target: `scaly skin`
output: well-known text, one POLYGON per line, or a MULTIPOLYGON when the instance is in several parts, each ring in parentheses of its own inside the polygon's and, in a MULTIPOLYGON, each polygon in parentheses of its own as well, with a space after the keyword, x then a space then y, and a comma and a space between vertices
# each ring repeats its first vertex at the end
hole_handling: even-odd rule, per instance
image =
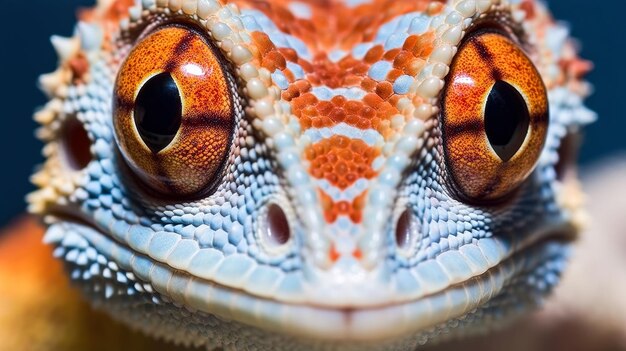
MULTIPOLYGON (((382 1, 313 3, 238 1, 223 4, 213 1, 116 1, 101 1, 94 9, 82 12, 74 38, 52 38, 61 60, 58 70, 40 79, 51 101, 34 117, 43 125, 38 134, 45 142, 46 163, 32 180, 41 188, 29 197, 31 211, 42 215, 49 226, 45 238, 95 305, 147 333, 182 344, 232 349, 357 348, 365 346, 410 350, 429 341, 481 331, 536 305, 556 284, 568 254, 568 243, 583 221, 575 173, 568 171, 561 140, 595 118, 581 103, 588 90, 581 78, 589 66, 577 58, 564 28, 552 21, 543 5, 530 1, 382 1), (534 144, 539 155, 535 167, 517 168, 517 156, 512 157, 508 173, 501 175, 482 159, 478 173, 495 174, 492 184, 469 187, 487 200, 489 191, 503 191, 516 176, 524 182, 495 201, 475 201, 460 194, 451 154, 475 147, 477 142, 466 142, 461 150, 448 148, 453 136, 442 136, 442 91, 446 90, 446 77, 464 39, 487 25, 494 25, 531 59, 544 83, 550 107, 549 122, 532 112, 544 88, 524 94, 531 113, 530 135, 548 123, 545 143, 524 142, 517 154, 523 156, 534 144), (193 51, 182 41, 168 54, 167 43, 131 69, 123 70, 138 42, 172 22, 195 29, 221 57, 213 61, 211 51, 193 59, 225 72, 224 88, 203 99, 185 98, 182 110, 232 108, 230 119, 220 116, 200 130, 185 116, 182 130, 160 155, 128 137, 139 135, 136 127, 118 127, 141 86, 127 83, 146 66, 166 61, 168 68, 193 51), (190 170, 181 181, 172 178, 165 154, 174 152, 186 134, 209 133, 202 140, 227 147, 220 167, 199 168, 216 154, 180 161, 190 170), (159 169, 158 184, 147 185, 138 168, 159 169), (264 234, 269 230, 290 239, 277 246, 264 234), (280 207, 289 228, 272 213, 271 203, 280 207), (218 135, 227 123, 234 125, 230 139, 218 135), (408 246, 397 245, 397 233, 409 235, 408 246), (207 184, 203 179, 213 171, 216 177, 207 184), (145 155, 129 162, 136 151, 145 155)), ((500 45, 475 56, 490 61, 504 51, 500 45)), ((523 65, 512 70, 512 79, 530 79, 523 65)), ((460 129, 458 138, 471 141, 472 131, 460 129)), ((177 82, 184 93, 198 85, 177 82)), ((487 144, 489 161, 497 157, 487 144)), ((486 74, 478 67, 472 74, 486 74)))

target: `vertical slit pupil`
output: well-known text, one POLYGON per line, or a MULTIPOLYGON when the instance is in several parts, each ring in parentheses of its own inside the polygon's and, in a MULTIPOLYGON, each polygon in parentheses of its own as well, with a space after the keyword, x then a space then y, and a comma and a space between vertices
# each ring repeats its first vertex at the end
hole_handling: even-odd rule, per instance
POLYGON ((485 132, 492 147, 498 156, 505 162, 512 158, 522 145, 526 137, 529 127, 530 119, 530 115, 527 104, 523 97, 516 88, 504 81, 498 80, 494 85, 489 94, 487 101, 485 112, 485 132))
POLYGON ((157 75, 149 79, 140 90, 135 102, 134 117, 135 123, 140 134, 146 145, 155 153, 160 151, 170 144, 174 138, 180 127, 182 118, 182 103, 178 87, 170 74, 166 72, 157 75))

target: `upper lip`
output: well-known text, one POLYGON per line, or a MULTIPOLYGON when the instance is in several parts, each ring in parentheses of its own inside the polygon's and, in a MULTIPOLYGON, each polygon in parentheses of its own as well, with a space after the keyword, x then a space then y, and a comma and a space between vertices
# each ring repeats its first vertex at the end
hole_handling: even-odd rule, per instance
MULTIPOLYGON (((519 248, 499 264, 483 273, 461 282, 415 299, 363 306, 349 306, 286 302, 270 298, 255 295, 242 290, 192 276, 185 272, 178 271, 165 263, 159 262, 161 266, 165 267, 183 278, 187 278, 194 283, 209 286, 216 291, 220 291, 231 296, 230 301, 247 301, 258 308, 253 319, 243 311, 237 311, 237 306, 228 306, 229 315, 225 316, 242 322, 278 332, 286 332, 289 328, 293 332, 317 335, 323 338, 374 339, 423 329, 462 315, 486 302, 486 296, 471 303, 467 301, 461 306, 456 306, 449 295, 454 291, 464 291, 493 281, 493 276, 504 262, 512 259, 515 254, 530 246, 537 244, 538 240, 519 248), (447 306, 434 306, 442 299, 449 302, 447 306), (432 316, 433 308, 447 309, 447 312, 441 311, 432 316), (427 306, 431 315, 420 314, 427 306), (312 318, 301 318, 297 316, 304 313, 312 318), (281 311, 270 311, 277 308, 281 311)), ((90 220, 83 215, 73 215, 68 211, 56 211, 55 215, 62 219, 92 228, 113 242, 117 243, 90 220)), ((552 240, 556 237, 570 241, 574 236, 573 228, 563 225, 548 231, 540 240, 552 240)), ((212 301, 206 300, 204 308, 197 306, 193 307, 208 313, 219 315, 225 306, 219 306, 225 301, 212 301)), ((136 255, 146 255, 128 248, 136 255)), ((190 301, 177 301, 188 306, 190 301)), ((158 291, 162 294, 168 296, 168 291, 158 291)))

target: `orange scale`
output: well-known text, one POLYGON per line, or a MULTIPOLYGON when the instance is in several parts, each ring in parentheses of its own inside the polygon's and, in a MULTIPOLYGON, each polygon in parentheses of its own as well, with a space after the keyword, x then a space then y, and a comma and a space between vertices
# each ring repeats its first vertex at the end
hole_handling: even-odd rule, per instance
POLYGON ((122 19, 128 17, 128 9, 135 4, 133 0, 115 0, 109 7, 105 16, 106 20, 118 22, 122 19))
POLYGON ((256 59, 262 60, 267 54, 275 49, 274 45, 267 34, 260 32, 256 31, 251 33, 251 38, 255 45, 258 50, 259 57, 256 59))
POLYGON ((368 77, 365 77, 361 83, 361 88, 366 91, 371 92, 376 88, 376 81, 368 77))
POLYGON ((347 149, 343 149, 338 151, 338 156, 345 161, 351 161, 355 158, 354 155, 351 150, 347 149))
POLYGON ((390 70, 388 74, 387 75, 387 81, 389 82, 393 82, 399 77, 405 73, 402 70, 393 68, 395 69, 390 70))
POLYGON ((331 104, 332 103, 336 106, 340 107, 344 105, 345 104, 347 99, 344 96, 340 95, 336 95, 338 96, 334 96, 331 100, 331 104))
POLYGON ((363 99, 363 102, 370 107, 376 109, 382 102, 383 104, 383 100, 381 97, 374 93, 367 93, 363 99))
POLYGON ((409 60, 413 58, 412 53, 406 50, 403 50, 394 58, 393 63, 393 67, 398 69, 402 69, 406 64, 409 60))
POLYGON ((398 101, 404 96, 400 95, 394 94, 387 100, 392 106, 397 106, 398 101))
POLYGON ((352 114, 360 112, 362 108, 362 104, 360 101, 356 101, 350 100, 352 101, 347 101, 344 106, 344 110, 349 114, 352 114))
POLYGON ((352 69, 352 72, 357 75, 361 76, 365 76, 370 68, 371 67, 363 63, 360 63, 352 69))
POLYGON ((364 119, 360 119, 356 126, 356 127, 364 130, 373 128, 372 127, 372 123, 370 120, 364 119))
POLYGON ((346 180, 351 183, 354 183, 358 179, 356 174, 355 174, 351 172, 346 175, 346 180))
POLYGON ((312 119, 309 117, 304 117, 300 118, 300 124, 303 129, 307 129, 312 127, 312 119))
POLYGON ((284 69, 282 72, 285 76, 287 79, 289 83, 291 83, 295 82, 295 75, 288 69, 284 69))
POLYGON ((311 126, 314 128, 320 128, 324 127, 322 118, 318 117, 314 118, 312 118, 311 122, 311 126))
POLYGON ((402 48, 404 51, 408 51, 412 53, 413 48, 416 46, 417 42, 419 39, 419 35, 410 35, 405 41, 402 47, 402 48))
POLYGON ((395 58, 402 50, 401 48, 395 48, 393 49, 388 51, 383 55, 383 59, 389 61, 393 61, 395 58))
POLYGON ((350 125, 357 125, 360 119, 361 118, 357 115, 351 114, 353 115, 348 115, 344 121, 346 123, 350 125))
POLYGON ((333 105, 331 102, 327 101, 320 101, 316 106, 317 111, 321 114, 319 115, 325 115, 329 114, 332 110, 333 109, 333 105))
POLYGON ((297 62, 296 63, 300 66, 301 66, 304 71, 308 73, 311 72, 313 72, 313 65, 309 62, 308 61, 301 58, 298 58, 297 62))
POLYGON ((319 101, 316 96, 309 92, 304 90, 299 90, 299 92, 300 96, 294 101, 294 104, 298 104, 298 106, 307 107, 313 106, 314 105, 318 103, 319 101))
POLYGON ((385 100, 392 96, 393 92, 393 87, 391 83, 387 82, 382 82, 377 85, 376 92, 376 94, 385 100))
POLYGON ((346 114, 344 110, 340 108, 335 108, 330 114, 329 116, 335 124, 336 123, 340 123, 344 121, 346 117, 346 114))
POLYGON ((337 62, 338 66, 342 69, 351 69, 356 66, 359 62, 351 56, 346 56, 337 62))
POLYGON ((323 119, 324 125, 325 127, 329 127, 334 125, 334 123, 330 118, 330 117, 325 116, 321 119, 323 119))
POLYGON ((346 214, 349 212, 350 208, 350 204, 346 201, 341 201, 336 204, 337 212, 340 214, 346 214))
POLYGON ((426 61, 418 58, 414 58, 416 59, 413 59, 408 63, 404 69, 404 74, 406 74, 412 76, 416 76, 424 67, 426 63, 426 61))
POLYGON ((376 115, 376 110, 373 108, 365 105, 362 111, 362 116, 367 119, 371 119, 375 117, 376 115))
POLYGON ((286 61, 284 57, 280 52, 276 50, 272 50, 264 56, 262 62, 262 66, 266 68, 271 72, 278 70, 282 70, 286 68, 286 61))
POLYGON ((290 48, 278 48, 278 50, 284 58, 288 61, 293 62, 297 62, 298 58, 298 54, 297 53, 294 49, 290 48))
POLYGON ((72 79, 73 83, 82 83, 86 82, 86 75, 88 74, 90 65, 84 53, 80 52, 68 61, 69 67, 72 73, 72 79))
POLYGON ((348 75, 344 80, 344 85, 347 86, 359 86, 361 83, 363 79, 363 77, 359 75, 348 75))
POLYGON ((317 111, 314 106, 309 105, 302 109, 301 110, 301 114, 304 116, 315 116, 317 113, 317 111))
POLYGON ((384 53, 384 49, 382 45, 379 45, 372 47, 366 54, 363 59, 363 61, 369 64, 373 64, 379 61, 383 57, 384 53))
POLYGON ((295 82, 294 81, 294 85, 301 94, 302 94, 306 93, 310 91, 312 87, 310 82, 306 80, 301 79, 295 82))

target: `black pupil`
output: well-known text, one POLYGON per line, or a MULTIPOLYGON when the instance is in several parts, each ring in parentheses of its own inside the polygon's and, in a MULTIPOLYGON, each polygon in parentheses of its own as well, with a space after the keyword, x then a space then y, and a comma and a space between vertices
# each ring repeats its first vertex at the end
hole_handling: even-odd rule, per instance
POLYGON ((135 103, 134 116, 135 123, 142 138, 145 143, 153 152, 158 152, 167 146, 174 138, 181 125, 182 113, 182 104, 178 88, 170 73, 161 73, 149 79, 140 90, 135 103))
POLYGON ((522 145, 526 137, 529 128, 530 116, 526 102, 523 97, 516 88, 503 81, 497 81, 491 90, 488 97, 485 112, 485 132, 492 147, 498 156, 505 162, 512 158, 522 145))

